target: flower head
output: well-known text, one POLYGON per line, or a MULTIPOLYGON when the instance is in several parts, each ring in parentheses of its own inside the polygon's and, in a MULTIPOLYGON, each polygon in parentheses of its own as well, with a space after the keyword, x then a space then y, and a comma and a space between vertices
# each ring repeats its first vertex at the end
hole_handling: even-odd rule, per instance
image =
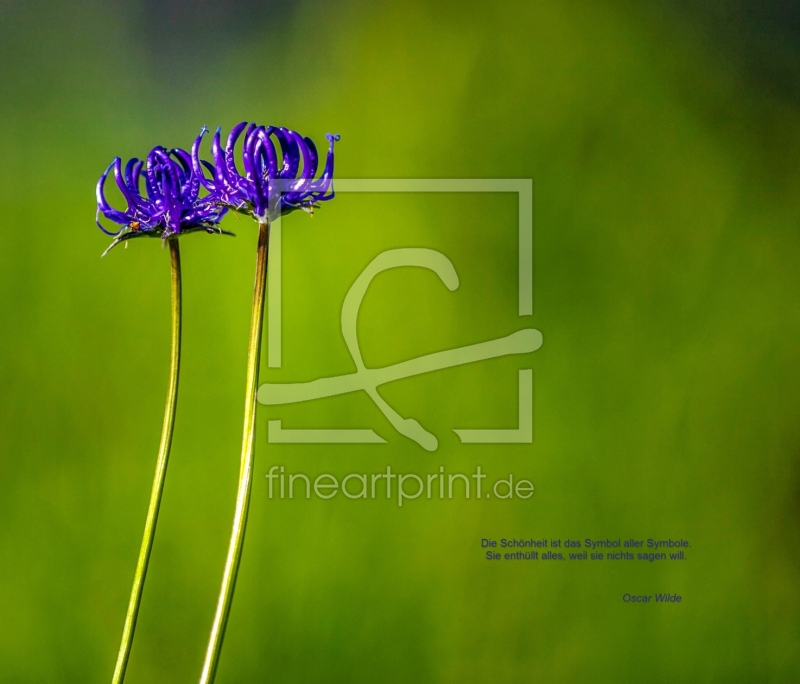
POLYGON ((115 239, 104 254, 121 242, 136 237, 160 237, 165 240, 178 235, 203 229, 209 232, 222 232, 217 225, 227 209, 208 197, 199 198, 200 178, 194 173, 189 153, 181 149, 167 150, 159 145, 152 149, 145 162, 134 158, 129 160, 123 171, 121 159, 117 157, 100 177, 96 187, 97 207, 97 225, 101 230, 115 239), (111 206, 105 198, 104 189, 106 179, 112 168, 117 185, 127 204, 126 210, 118 210, 111 206), (103 227, 99 220, 100 214, 122 227, 116 232, 112 232, 103 227), (140 192, 143 180, 145 193, 140 192))
POLYGON ((300 208, 312 214, 318 203, 335 197, 332 187, 334 142, 339 140, 341 136, 328 134, 329 147, 325 166, 319 178, 315 179, 319 161, 317 150, 312 140, 286 128, 270 126, 259 126, 254 123, 241 122, 231 130, 223 150, 221 140, 221 129, 218 128, 212 139, 211 150, 213 164, 199 158, 199 150, 203 137, 209 130, 204 127, 192 147, 192 169, 212 198, 222 206, 250 215, 262 223, 300 208), (244 138, 240 154, 242 174, 236 164, 235 146, 244 131, 244 138))

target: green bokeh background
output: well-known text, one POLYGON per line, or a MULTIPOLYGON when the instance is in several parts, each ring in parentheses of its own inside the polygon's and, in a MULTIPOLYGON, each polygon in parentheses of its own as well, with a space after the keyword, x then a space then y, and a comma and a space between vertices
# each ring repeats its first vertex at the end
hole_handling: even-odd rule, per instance
MULTIPOLYGON (((218 682, 793 682, 800 674, 798 337, 800 333, 800 101, 791 21, 754 24, 746 2, 701 6, 545 0, 538 2, 259 4, 254 20, 228 3, 167 3, 174 12, 152 16, 154 3, 6 3, 0 6, 0 403, 0 682, 109 682, 140 539, 159 435, 168 360, 170 260, 157 241, 138 241, 99 260, 108 241, 94 226, 94 181, 114 156, 143 156, 153 144, 188 146, 202 124, 229 126, 244 119, 288 125, 319 141, 327 131, 339 132, 335 173, 341 178, 533 178, 535 191, 534 317, 516 316, 516 204, 510 195, 340 195, 311 218, 292 214, 283 224, 283 368, 262 370, 262 381, 299 381, 354 371, 339 329, 341 300, 358 273, 381 251, 399 246, 440 249, 455 263, 462 286, 449 293, 431 272, 402 268, 376 278, 362 308, 358 333, 367 366, 378 366, 507 334, 532 324, 544 333, 544 347, 532 355, 500 359, 403 380, 381 390, 396 410, 423 423, 441 442, 433 455, 397 434, 364 394, 260 410, 255 483, 246 545, 218 682), (459 471, 531 477, 537 489, 530 501, 430 501, 268 500, 264 474, 273 463, 304 473, 459 471), (479 539, 505 537, 685 537, 693 544, 684 563, 488 563, 479 539), (534 444, 461 446, 452 428, 515 426, 517 368, 534 368, 534 444), (388 445, 268 445, 267 419, 291 427, 373 427, 388 445), (622 593, 681 592, 680 606, 626 606, 622 593)), ((184 351, 177 426, 162 511, 127 682, 196 682, 218 591, 236 489, 256 230, 247 221, 224 220, 239 237, 193 236, 184 240, 184 351)))

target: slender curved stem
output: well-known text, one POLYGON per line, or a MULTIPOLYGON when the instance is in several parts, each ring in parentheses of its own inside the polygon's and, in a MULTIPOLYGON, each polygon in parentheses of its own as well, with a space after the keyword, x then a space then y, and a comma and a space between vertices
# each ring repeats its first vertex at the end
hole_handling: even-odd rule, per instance
POLYGON ((144 532, 125 620, 121 643, 111 684, 121 684, 124 678, 129 658, 156 528, 165 479, 173 433, 177 402, 181 340, 181 268, 178 240, 170 240, 172 311, 170 369, 166 405, 156 467, 147 514, 144 532))
POLYGON ((259 370, 269 243, 269 223, 261 223, 259 229, 257 258, 248 352, 243 439, 237 497, 232 531, 214 620, 200 680, 201 684, 212 684, 215 677, 234 591, 244 541, 251 488, 255 443, 255 424, 257 383, 259 370))

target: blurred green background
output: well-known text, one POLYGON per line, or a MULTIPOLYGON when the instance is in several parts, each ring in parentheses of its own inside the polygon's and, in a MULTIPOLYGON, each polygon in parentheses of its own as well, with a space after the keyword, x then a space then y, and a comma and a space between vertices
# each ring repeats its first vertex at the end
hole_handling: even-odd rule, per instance
MULTIPOLYGON (((290 382, 354 370, 339 330, 340 303, 358 273, 383 249, 422 246, 443 251, 455 264, 462 286, 452 294, 429 272, 403 268, 378 277, 363 302, 359 331, 365 362, 372 367, 496 337, 533 324, 545 334, 541 351, 398 381, 381 392, 403 416, 417 418, 441 440, 433 455, 396 433, 364 394, 286 407, 261 407, 253 500, 243 561, 218 682, 794 682, 800 671, 799 532, 800 279, 800 12, 786 3, 587 2, 188 2, 11 2, 0 3, 0 574, 0 682, 109 682, 141 535, 158 441, 168 365, 169 259, 157 241, 138 241, 98 259, 109 240, 94 227, 94 183, 113 157, 143 156, 154 144, 188 146, 202 125, 229 127, 243 119, 289 126, 319 141, 337 131, 336 175, 341 178, 533 178, 535 191, 534 317, 516 317, 516 205, 509 195, 339 195, 313 217, 291 215, 283 224, 283 368, 262 370, 262 381, 290 382), (275 463, 295 473, 462 470, 531 477, 537 488, 531 501, 432 501, 268 500, 264 473, 275 463), (487 563, 480 537, 667 537, 690 539, 690 558, 682 564, 487 563), (534 443, 528 446, 460 445, 452 428, 515 426, 517 368, 534 367, 534 443), (388 445, 268 445, 267 418, 281 418, 284 427, 373 427, 388 445), (629 606, 619 599, 625 593, 681 592, 681 606, 629 606)), ((185 338, 178 419, 162 511, 127 682, 196 682, 218 591, 236 490, 256 230, 229 216, 236 239, 201 235, 183 241, 185 338)))

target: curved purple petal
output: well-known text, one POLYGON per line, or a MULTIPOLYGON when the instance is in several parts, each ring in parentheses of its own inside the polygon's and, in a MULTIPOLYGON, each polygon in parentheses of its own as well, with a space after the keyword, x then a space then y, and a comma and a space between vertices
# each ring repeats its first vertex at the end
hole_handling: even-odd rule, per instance
MULTIPOLYGON (((99 220, 99 216, 96 216, 96 224, 101 231, 107 235, 114 237, 118 236, 122 232, 123 228, 121 228, 116 232, 112 232, 103 227, 99 220)), ((109 219, 112 220, 114 219, 109 219)))
POLYGON ((270 136, 274 131, 274 127, 262 127, 258 129, 259 156, 262 161, 262 168, 260 170, 262 175, 273 179, 278 177, 278 163, 277 152, 270 136))
POLYGON ((235 163, 235 146, 243 130, 249 125, 246 121, 238 124, 231 130, 227 139, 224 155, 227 173, 231 179, 240 175, 235 163))
POLYGON ((316 171, 316 167, 312 168, 312 157, 304 138, 294 131, 289 132, 300 154, 298 158, 302 160, 302 172, 297 182, 291 184, 291 192, 302 194, 312 179, 316 171))
POLYGON ((209 162, 200 159, 199 150, 203 137, 208 131, 207 127, 203 126, 199 135, 195 140, 192 147, 191 155, 193 172, 197 177, 199 181, 209 192, 213 192, 215 188, 214 180, 216 171, 214 167, 209 162), (209 170, 211 174, 211 179, 206 178, 203 167, 209 170))
POLYGON ((334 195, 326 196, 325 195, 331 185, 334 168, 334 143, 340 139, 339 134, 326 134, 326 138, 330 143, 327 155, 325 167, 321 176, 316 182, 312 183, 310 189, 313 194, 314 201, 324 201, 333 198, 334 195))
POLYGON ((126 167, 126 172, 124 175, 121 165, 121 159, 116 157, 114 164, 114 170, 115 180, 128 205, 129 210, 137 206, 137 197, 131 190, 126 180, 127 171, 130 166, 130 161, 126 167))
POLYGON ((96 186, 96 198, 99 211, 112 211, 113 209, 106 200, 104 193, 104 186, 107 176, 118 161, 122 161, 119 158, 115 158, 109 166, 101 176, 96 186))
POLYGON ((218 186, 231 187, 228 181, 225 167, 224 156, 220 141, 221 127, 218 127, 212 139, 211 154, 212 152, 213 163, 215 167, 215 180, 218 186))
POLYGON ((279 141, 283 158, 282 163, 282 167, 278 175, 281 179, 295 179, 300 163, 300 154, 296 143, 291 134, 292 132, 284 128, 277 128, 273 131, 279 141))

